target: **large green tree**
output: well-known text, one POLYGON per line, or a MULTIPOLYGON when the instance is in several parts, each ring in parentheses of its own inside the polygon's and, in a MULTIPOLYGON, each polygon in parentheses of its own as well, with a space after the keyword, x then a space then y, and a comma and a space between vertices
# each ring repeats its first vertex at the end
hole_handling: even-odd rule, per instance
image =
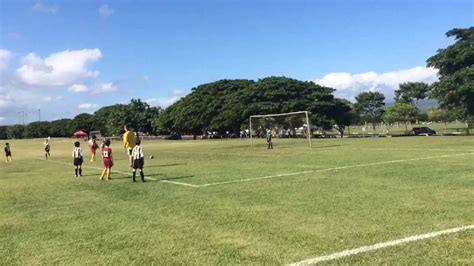
POLYGON ((49 131, 49 136, 54 137, 67 137, 71 136, 75 132, 74 131, 71 126, 72 119, 61 119, 57 120, 51 121, 49 131))
POLYGON ((446 33, 447 37, 455 37, 455 43, 444 49, 439 49, 436 54, 431 57, 427 60, 427 66, 438 69, 439 81, 432 84, 431 97, 436 98, 442 107, 448 110, 457 110, 462 112, 464 117, 468 122, 470 128, 474 127, 474 35, 474 27, 461 29, 457 28, 451 30, 446 33))
POLYGON ((399 85, 399 89, 395 91, 395 101, 400 102, 412 104, 413 106, 417 106, 419 100, 425 99, 429 90, 429 85, 423 82, 407 82, 399 85))
POLYGON ((6 139, 8 138, 7 131, 8 126, 0 126, 0 139, 6 139))
POLYGON ((382 117, 384 112, 385 97, 382 93, 378 92, 362 92, 356 96, 356 102, 354 105, 356 112, 360 115, 362 120, 366 122, 372 123, 373 128, 374 132, 376 130, 375 123, 382 121, 382 117))
POLYGON ((7 131, 7 138, 10 139, 20 139, 24 138, 25 127, 24 125, 16 124, 17 125, 8 126, 7 131))
POLYGON ((239 130, 242 123, 246 118, 246 102, 250 99, 249 94, 253 81, 247 80, 221 80, 215 82, 201 85, 192 89, 190 94, 170 106, 164 111, 160 117, 161 127, 183 132, 191 133, 195 136, 202 133, 204 130, 219 131, 226 131, 235 132, 239 130))
POLYGON ((355 124, 358 120, 358 116, 354 109, 352 104, 348 101, 343 99, 336 99, 334 107, 331 111, 330 116, 333 117, 334 123, 334 128, 340 133, 340 137, 343 138, 346 128, 353 124, 355 124))
POLYGON ((384 120, 388 122, 404 122, 406 131, 408 131, 408 122, 416 120, 419 112, 417 107, 409 103, 401 102, 396 102, 394 105, 388 108, 387 109, 384 115, 384 120))
POLYGON ((191 93, 166 109, 160 117, 161 126, 169 129, 198 134, 205 130, 223 132, 227 131, 237 133, 242 127, 246 127, 250 115, 280 113, 305 110, 310 111, 312 123, 327 128, 331 127, 333 120, 329 113, 336 105, 332 93, 333 89, 317 85, 313 82, 301 81, 284 77, 269 77, 257 81, 247 80, 222 80, 207 84, 204 84, 192 89, 191 93))
POLYGON ((93 115, 88 113, 83 113, 76 115, 71 122, 71 129, 74 131, 82 130, 87 132, 87 133, 94 129, 93 125, 94 121, 93 119, 93 115))
POLYGON ((42 138, 47 137, 49 136, 50 128, 51 123, 47 121, 38 121, 36 122, 32 122, 25 126, 24 137, 27 138, 42 138))

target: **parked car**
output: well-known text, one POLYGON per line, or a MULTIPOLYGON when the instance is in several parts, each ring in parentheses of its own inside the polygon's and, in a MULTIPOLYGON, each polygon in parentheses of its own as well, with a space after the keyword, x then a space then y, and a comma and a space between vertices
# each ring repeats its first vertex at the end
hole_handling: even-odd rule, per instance
POLYGON ((433 130, 428 127, 414 127, 411 132, 412 132, 413 135, 418 135, 427 136, 436 135, 436 131, 433 130))
POLYGON ((170 140, 181 140, 182 138, 180 133, 176 132, 171 132, 171 134, 169 136, 165 137, 165 139, 170 140))

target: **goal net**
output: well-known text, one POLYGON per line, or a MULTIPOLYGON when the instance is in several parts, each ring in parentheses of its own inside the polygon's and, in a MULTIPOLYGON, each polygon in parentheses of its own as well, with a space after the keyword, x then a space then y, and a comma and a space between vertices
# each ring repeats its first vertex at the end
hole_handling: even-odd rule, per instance
POLYGON ((249 125, 251 144, 252 148, 254 146, 254 142, 263 142, 266 138, 267 131, 271 131, 272 137, 272 142, 287 139, 289 143, 299 142, 304 141, 311 148, 312 145, 311 140, 311 130, 308 111, 300 111, 294 112, 277 114, 255 115, 249 117, 249 125))
POLYGON ((96 136, 96 138, 98 141, 103 139, 103 136, 102 136, 100 131, 91 131, 90 130, 89 137, 91 140, 93 136, 96 136))

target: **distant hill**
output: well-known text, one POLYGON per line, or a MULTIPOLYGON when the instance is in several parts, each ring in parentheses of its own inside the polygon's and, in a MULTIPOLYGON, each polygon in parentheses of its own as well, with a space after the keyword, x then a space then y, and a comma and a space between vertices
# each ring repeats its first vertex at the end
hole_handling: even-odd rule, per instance
MULTIPOLYGON (((421 113, 426 113, 429 108, 434 106, 434 107, 438 106, 438 101, 433 99, 428 99, 430 100, 423 100, 419 101, 418 105, 421 113)), ((391 102, 386 102, 386 103, 385 107, 387 108, 393 106, 395 102, 393 101, 391 102)))

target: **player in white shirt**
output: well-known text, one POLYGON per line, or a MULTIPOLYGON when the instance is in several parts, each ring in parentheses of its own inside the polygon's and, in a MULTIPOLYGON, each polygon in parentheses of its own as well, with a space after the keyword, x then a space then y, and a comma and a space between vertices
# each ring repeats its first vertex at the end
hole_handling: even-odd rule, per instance
POLYGON ((143 169, 144 165, 144 154, 143 149, 140 144, 141 144, 140 140, 138 138, 135 142, 136 145, 133 147, 131 155, 133 162, 133 170, 132 174, 133 182, 136 182, 136 170, 138 169, 140 170, 141 182, 145 182, 143 169))
POLYGON ((83 156, 83 152, 81 148, 80 149, 80 144, 77 140, 74 144, 75 147, 74 148, 72 155, 74 159, 73 158, 73 163, 75 167, 75 177, 82 176, 82 172, 83 156))

